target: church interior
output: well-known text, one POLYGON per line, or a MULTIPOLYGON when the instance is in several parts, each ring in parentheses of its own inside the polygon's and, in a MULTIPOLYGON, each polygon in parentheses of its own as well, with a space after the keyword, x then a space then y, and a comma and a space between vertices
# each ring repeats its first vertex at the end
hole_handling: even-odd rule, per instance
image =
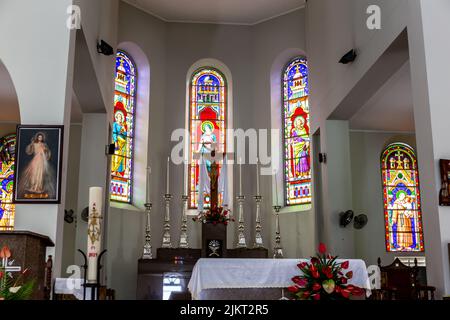
POLYGON ((450 12, 449 0, 276 0, 216 1, 106 0, 0 0, 0 269, 12 278, 28 268, 38 285, 30 296, 34 299, 198 300, 217 299, 280 299, 290 294, 303 300, 345 293, 325 284, 312 295, 305 293, 305 278, 295 280, 297 262, 305 258, 305 268, 318 251, 340 259, 340 267, 353 273, 343 280, 366 291, 365 299, 391 300, 444 299, 450 296, 450 144, 448 93, 450 12), (258 286, 273 289, 251 291, 258 286), (217 273, 222 278, 215 287, 217 273))

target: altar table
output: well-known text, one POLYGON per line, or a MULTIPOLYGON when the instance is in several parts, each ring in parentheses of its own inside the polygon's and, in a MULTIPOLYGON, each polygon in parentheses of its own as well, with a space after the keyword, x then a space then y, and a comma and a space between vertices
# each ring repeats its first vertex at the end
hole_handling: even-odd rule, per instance
MULTIPOLYGON (((251 299, 258 300, 262 297, 254 295, 263 288, 267 289, 265 298, 272 299, 278 299, 282 297, 282 289, 293 285, 292 278, 302 274, 297 265, 302 262, 309 262, 309 259, 199 259, 194 268, 188 287, 194 300, 215 299, 221 299, 217 289, 236 289, 238 298, 228 293, 228 299, 251 299)), ((348 271, 353 271, 353 278, 347 283, 366 289, 367 296, 370 296, 370 283, 365 262, 362 260, 347 260, 343 259, 336 262, 349 261, 349 267, 348 271)))

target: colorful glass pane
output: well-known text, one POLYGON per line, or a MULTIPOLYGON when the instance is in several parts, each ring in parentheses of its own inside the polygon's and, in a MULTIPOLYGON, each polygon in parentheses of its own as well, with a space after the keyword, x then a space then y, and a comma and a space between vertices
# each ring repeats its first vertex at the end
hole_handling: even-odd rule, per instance
POLYGON ((309 126, 310 122, 309 115, 310 114, 309 105, 308 66, 305 58, 296 58, 288 64, 284 71, 283 78, 283 107, 284 139, 284 162, 285 200, 287 206, 296 205, 310 204, 312 198, 310 152, 310 131, 309 126))
MULTIPOLYGON (((218 70, 211 68, 203 68, 194 73, 191 81, 190 90, 190 158, 188 187, 189 191, 189 208, 193 209, 197 208, 198 198, 199 171, 198 156, 202 153, 209 153, 215 143, 215 151, 219 153, 225 152, 226 148, 226 129, 227 123, 226 119, 227 99, 227 86, 225 78, 218 70)), ((209 195, 205 193, 204 196, 206 208, 209 204, 209 195)), ((207 160, 207 169, 210 170, 210 164, 207 160)), ((219 195, 219 204, 221 204, 221 195, 219 195)))
POLYGON ((114 99, 114 119, 112 131, 112 141, 116 147, 111 162, 111 173, 110 196, 111 200, 126 203, 131 203, 132 199, 133 158, 134 154, 134 134, 136 87, 137 77, 135 65, 129 56, 123 51, 118 51, 116 58, 115 92, 114 99))
POLYGON ((420 197, 419 178, 416 157, 413 148, 403 143, 396 143, 388 146, 382 154, 382 173, 386 240, 386 250, 389 252, 423 252, 424 248, 421 207, 420 197))
POLYGON ((0 160, 0 191, 1 189, 0 198, 0 231, 9 230, 14 230, 15 206, 12 201, 13 193, 15 157, 16 134, 11 134, 1 139, 0 150, 1 159, 0 160))

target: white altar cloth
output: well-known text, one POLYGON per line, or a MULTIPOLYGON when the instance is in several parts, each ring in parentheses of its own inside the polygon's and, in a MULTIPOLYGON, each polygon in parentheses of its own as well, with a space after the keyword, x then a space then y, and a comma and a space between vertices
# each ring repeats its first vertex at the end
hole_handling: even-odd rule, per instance
MULTIPOLYGON (((79 300, 83 300, 83 296, 84 286, 83 288, 84 279, 76 279, 70 278, 72 279, 62 278, 56 278, 54 284, 54 294, 60 294, 73 295, 79 300)), ((91 300, 91 288, 86 288, 86 300, 91 300)))
MULTIPOLYGON (((297 265, 302 262, 309 262, 309 259, 200 259, 194 267, 193 272, 188 287, 194 300, 200 299, 203 290, 212 289, 231 289, 254 288, 286 288, 294 284, 291 279, 296 276, 301 275, 301 272, 297 265)), ((353 278, 349 280, 350 284, 366 289, 366 293, 370 296, 370 283, 365 262, 362 260, 341 259, 336 262, 349 261, 349 267, 348 271, 353 271, 353 278)))

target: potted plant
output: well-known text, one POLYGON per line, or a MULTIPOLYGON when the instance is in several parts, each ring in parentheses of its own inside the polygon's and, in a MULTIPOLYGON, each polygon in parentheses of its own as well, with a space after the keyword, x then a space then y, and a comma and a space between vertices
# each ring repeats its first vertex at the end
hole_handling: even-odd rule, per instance
POLYGON ((316 257, 312 257, 309 263, 305 261, 297 265, 301 271, 301 275, 292 278, 294 285, 288 288, 289 292, 293 295, 294 299, 303 300, 347 300, 354 296, 360 296, 364 294, 365 290, 347 283, 353 276, 353 272, 348 270, 349 266, 349 261, 338 262, 337 257, 327 254, 327 250, 325 245, 321 243, 319 247, 319 252, 316 257))

